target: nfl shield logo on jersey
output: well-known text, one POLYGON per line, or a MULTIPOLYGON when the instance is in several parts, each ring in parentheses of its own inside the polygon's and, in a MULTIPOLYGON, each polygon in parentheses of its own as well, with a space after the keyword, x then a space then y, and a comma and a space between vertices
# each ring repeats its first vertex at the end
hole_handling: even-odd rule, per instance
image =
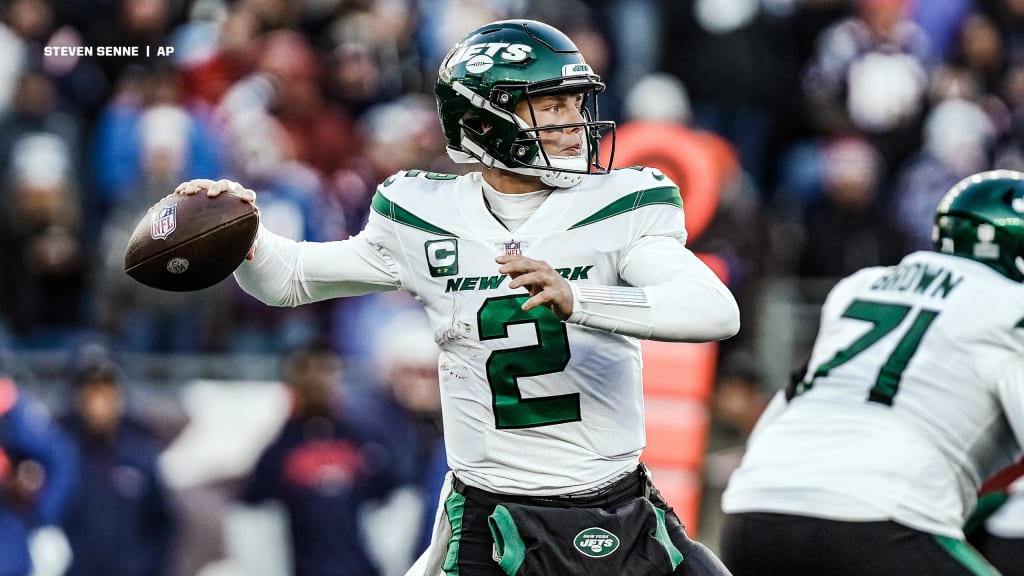
POLYGON ((151 235, 153 239, 163 239, 169 236, 176 228, 176 204, 161 208, 153 217, 151 227, 151 235))
POLYGON ((504 244, 505 250, 505 255, 521 255, 521 242, 512 241, 504 244))

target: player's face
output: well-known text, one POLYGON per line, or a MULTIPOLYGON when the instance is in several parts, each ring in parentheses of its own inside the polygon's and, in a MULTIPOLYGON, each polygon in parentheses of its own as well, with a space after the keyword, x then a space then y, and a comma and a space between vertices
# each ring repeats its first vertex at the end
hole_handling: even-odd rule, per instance
MULTIPOLYGON (((529 124, 539 127, 581 123, 584 121, 581 111, 584 97, 582 93, 570 93, 535 96, 518 104, 516 113, 529 124)), ((583 127, 578 125, 556 130, 540 130, 539 134, 543 148, 548 155, 566 157, 577 157, 583 153, 583 127)))

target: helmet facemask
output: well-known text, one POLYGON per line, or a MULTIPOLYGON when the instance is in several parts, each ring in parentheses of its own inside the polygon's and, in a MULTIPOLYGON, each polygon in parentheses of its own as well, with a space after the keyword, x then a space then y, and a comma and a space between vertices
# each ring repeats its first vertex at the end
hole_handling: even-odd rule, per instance
POLYGON ((460 121, 462 151, 448 147, 449 156, 456 162, 480 162, 485 165, 521 174, 540 177, 544 184, 554 187, 569 187, 579 183, 585 174, 607 174, 613 161, 610 156, 607 167, 600 162, 599 141, 610 131, 614 149, 614 122, 593 120, 598 114, 597 95, 605 86, 589 77, 580 77, 578 82, 566 77, 524 85, 495 85, 486 100, 458 82, 452 82, 453 89, 468 99, 473 106, 460 121), (533 99, 542 95, 583 93, 580 110, 581 122, 539 126, 533 105, 533 99), (556 156, 545 151, 541 139, 545 132, 565 131, 571 129, 579 129, 581 152, 578 156, 556 156), (529 116, 529 121, 514 112, 521 101, 526 103, 529 116))

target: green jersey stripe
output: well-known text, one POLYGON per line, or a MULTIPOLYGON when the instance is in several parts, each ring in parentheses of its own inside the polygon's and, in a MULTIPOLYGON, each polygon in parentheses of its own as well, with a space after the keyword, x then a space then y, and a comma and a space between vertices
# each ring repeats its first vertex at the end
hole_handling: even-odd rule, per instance
POLYGON ((419 218, 412 213, 391 201, 387 199, 384 195, 377 191, 373 196, 371 204, 372 209, 388 219, 410 227, 441 236, 455 237, 456 235, 419 218))
POLYGON ((571 226, 569 230, 575 229, 588 225, 622 214, 630 212, 645 206, 660 204, 670 205, 682 208, 683 204, 677 186, 666 186, 636 191, 615 201, 582 220, 571 226))

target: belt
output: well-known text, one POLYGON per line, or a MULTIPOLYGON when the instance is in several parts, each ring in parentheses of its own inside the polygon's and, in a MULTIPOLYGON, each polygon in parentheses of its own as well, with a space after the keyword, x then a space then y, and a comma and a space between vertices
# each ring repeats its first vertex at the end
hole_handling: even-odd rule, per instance
POLYGON ((650 490, 649 477, 645 466, 641 463, 636 469, 593 488, 564 495, 539 496, 512 495, 495 493, 467 485, 459 479, 457 475, 453 475, 453 489, 475 503, 492 507, 502 503, 517 503, 538 506, 561 507, 601 507, 619 503, 640 496, 649 496, 650 490))

